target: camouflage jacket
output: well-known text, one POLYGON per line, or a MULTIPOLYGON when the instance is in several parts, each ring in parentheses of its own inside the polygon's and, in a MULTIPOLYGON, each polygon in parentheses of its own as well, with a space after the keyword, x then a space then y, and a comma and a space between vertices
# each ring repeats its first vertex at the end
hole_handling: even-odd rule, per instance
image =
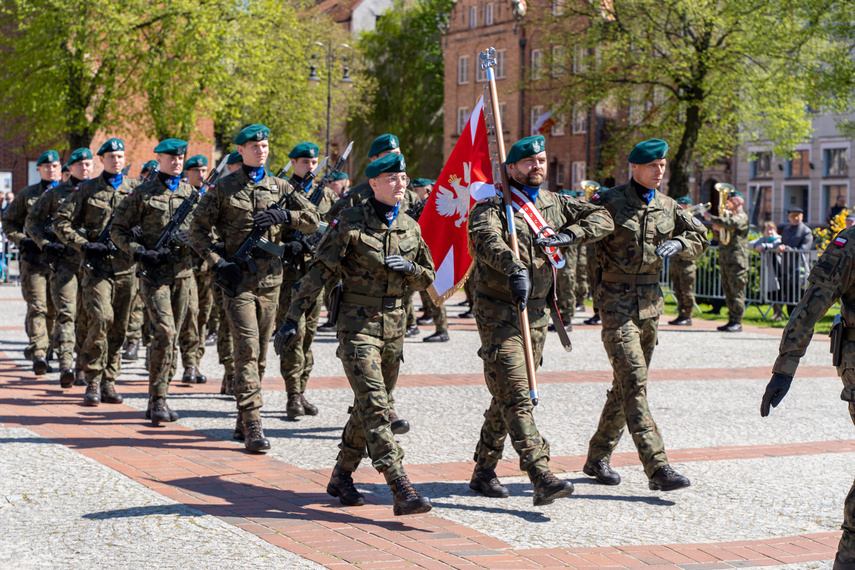
POLYGON ((334 220, 319 245, 308 272, 294 287, 291 303, 286 318, 297 322, 311 304, 316 302, 320 290, 340 272, 343 289, 343 300, 337 322, 338 332, 357 332, 385 339, 394 339, 404 334, 406 315, 401 301, 406 292, 424 290, 432 283, 435 277, 434 264, 417 223, 407 216, 399 214, 389 227, 380 219, 369 201, 342 212, 338 219, 334 220), (415 273, 411 275, 389 269, 384 262, 385 256, 399 255, 415 264, 415 273), (397 299, 394 308, 384 310, 380 305, 384 297, 397 299), (348 301, 348 295, 356 295, 370 299, 348 301))
POLYGON ((667 240, 678 240, 684 248, 674 257, 686 260, 696 260, 710 244, 704 236, 706 230, 700 221, 679 208, 675 200, 657 191, 648 205, 637 194, 631 183, 604 191, 600 191, 592 196, 591 202, 605 207, 613 217, 615 225, 613 232, 595 245, 599 276, 601 274, 594 296, 595 305, 601 310, 614 312, 642 319, 655 318, 662 314, 664 309, 664 300, 658 281, 663 265, 662 259, 654 253, 656 248, 667 240), (608 277, 616 274, 632 280, 635 275, 651 276, 654 282, 645 284, 620 282, 620 277, 608 277))
MULTIPOLYGON (((779 355, 773 366, 773 372, 794 376, 801 358, 805 353, 814 333, 814 326, 835 302, 841 301, 841 315, 848 329, 855 326, 855 227, 844 229, 833 239, 812 269, 808 277, 808 287, 796 307, 791 313, 790 318, 783 332, 779 348, 779 355)), ((841 364, 837 369, 855 368, 855 343, 844 339, 841 364)))
MULTIPOLYGON (((496 196, 479 202, 473 207, 469 217, 469 235, 475 264, 473 277, 476 291, 497 301, 494 305, 501 314, 496 315, 498 320, 516 322, 518 310, 510 303, 509 276, 523 269, 528 269, 531 282, 530 300, 546 299, 553 286, 553 272, 552 265, 543 248, 535 243, 536 236, 525 220, 521 212, 515 212, 514 223, 518 238, 520 259, 516 259, 509 244, 509 239, 502 198, 496 196)), ((613 222, 608 212, 602 207, 579 201, 571 197, 540 190, 534 204, 548 224, 556 231, 575 235, 574 243, 579 244, 600 240, 614 229, 613 222)), ((541 326, 532 321, 532 326, 541 326)), ((535 302, 529 306, 534 309, 535 302)))
POLYGON ((339 216, 340 213, 347 209, 365 202, 370 198, 374 196, 373 190, 368 182, 369 181, 365 181, 349 189, 337 200, 326 214, 325 221, 330 223, 339 216))
MULTIPOLYGON (((81 253, 84 244, 97 241, 120 202, 130 195, 139 184, 139 180, 125 176, 119 187, 115 189, 104 180, 103 176, 99 176, 81 183, 76 200, 65 202, 60 209, 54 223, 54 229, 60 241, 81 253)), ((110 257, 111 269, 116 275, 130 273, 136 267, 130 254, 120 250, 110 257)))
MULTIPOLYGON (((60 184, 44 193, 31 205, 25 226, 27 234, 43 249, 48 243, 58 241, 53 225, 64 202, 76 200, 79 185, 74 185, 69 181, 60 184)), ((72 266, 78 266, 82 261, 82 256, 78 251, 67 247, 60 261, 72 266)))
POLYGON ((721 263, 731 263, 738 264, 744 267, 748 267, 748 246, 749 224, 748 216, 741 207, 736 212, 729 216, 711 216, 711 222, 724 228, 730 235, 730 239, 727 245, 719 243, 719 259, 721 263))
MULTIPOLYGON (((153 249, 176 211, 195 189, 185 183, 180 183, 174 192, 170 191, 158 175, 152 180, 140 185, 117 205, 110 235, 116 246, 132 258, 135 251, 139 248, 153 249), (134 237, 132 230, 136 225, 140 227, 142 233, 138 239, 134 237)), ((172 251, 174 263, 161 266, 146 272, 150 279, 158 285, 168 283, 177 278, 191 277, 193 264, 189 246, 175 240, 166 246, 172 251)), ((187 229, 189 216, 180 229, 187 229)))
POLYGON ((28 237, 25 231, 25 227, 27 216, 31 207, 47 190, 42 190, 41 182, 26 187, 19 192, 16 197, 3 213, 2 216, 3 233, 14 243, 20 247, 20 242, 24 237, 28 237))
MULTIPOLYGON (((221 258, 213 249, 214 244, 213 235, 217 235, 224 245, 227 259, 234 255, 254 228, 253 217, 278 202, 282 196, 286 196, 283 208, 291 211, 291 224, 271 226, 264 235, 267 240, 276 244, 292 241, 296 230, 311 233, 317 230, 320 218, 314 206, 304 197, 293 192, 289 182, 266 174, 257 184, 250 179, 242 168, 219 180, 213 189, 208 190, 202 198, 193 218, 190 233, 190 241, 193 248, 212 266, 221 258)), ((282 258, 257 248, 251 253, 259 271, 254 274, 246 267, 242 267, 243 275, 240 286, 254 288, 276 287, 282 284, 282 258)))

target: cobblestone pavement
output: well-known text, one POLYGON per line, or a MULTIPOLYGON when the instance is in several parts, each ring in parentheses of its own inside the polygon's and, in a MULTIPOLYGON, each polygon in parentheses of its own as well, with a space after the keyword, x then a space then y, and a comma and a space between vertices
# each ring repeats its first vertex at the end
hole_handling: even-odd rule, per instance
POLYGON ((841 385, 829 363, 827 338, 815 337, 787 399, 768 419, 759 418, 759 403, 777 348, 780 331, 750 327, 735 336, 716 332, 716 323, 700 321, 691 330, 662 326, 648 387, 651 406, 674 467, 692 480, 692 487, 672 493, 650 492, 630 438, 623 438, 612 460, 624 481, 617 487, 598 486, 580 472, 612 375, 596 328, 574 323, 573 353, 563 352, 555 335, 550 335, 539 377, 541 402, 534 413, 540 429, 551 443, 551 468, 577 486, 573 496, 542 508, 531 507, 531 488, 509 443, 497 472, 512 494, 507 500, 485 499, 468 489, 474 447, 489 395, 483 383, 474 321, 455 318, 463 309, 450 304, 452 342, 436 345, 408 338, 396 400, 396 411, 412 423, 412 431, 398 438, 406 452, 405 467, 420 491, 433 500, 433 512, 412 517, 392 517, 390 492, 367 460, 354 476, 368 503, 358 508, 342 507, 324 492, 352 395, 337 358, 334 334, 319 334, 315 349, 316 366, 306 396, 320 408, 320 415, 289 422, 284 415, 286 394, 272 350, 264 383, 263 422, 273 448, 266 456, 248 455, 231 438, 235 415, 233 399, 217 394, 222 371, 210 346, 200 366, 210 379, 206 385, 172 384, 169 402, 182 418, 168 427, 154 428, 142 418, 147 399, 143 360, 128 365, 117 385, 125 404, 82 407, 82 388, 60 390, 56 373, 36 379, 23 359, 25 306, 16 287, 1 287, 0 296, 0 475, 0 567, 223 567, 330 568, 466 567, 507 568, 568 567, 722 568, 764 566, 798 569, 830 568, 839 535, 843 499, 851 483, 855 452, 853 427, 839 396, 841 385))

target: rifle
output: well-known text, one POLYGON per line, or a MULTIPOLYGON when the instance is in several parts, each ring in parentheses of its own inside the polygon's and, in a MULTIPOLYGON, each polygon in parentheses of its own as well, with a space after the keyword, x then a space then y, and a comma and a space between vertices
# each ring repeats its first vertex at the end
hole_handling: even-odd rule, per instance
MULTIPOLYGON (((58 238, 53 229, 53 221, 51 217, 48 217, 43 224, 43 232, 47 240, 52 243, 58 242, 58 238)), ((47 254, 40 259, 40 263, 47 265, 52 272, 56 271, 56 263, 60 257, 53 255, 47 254)))
MULTIPOLYGON (((229 261, 241 265, 245 263, 251 272, 254 274, 258 272, 258 268, 252 257, 252 250, 264 239, 263 237, 267 229, 262 229, 255 225, 250 233, 229 261)), ((326 164, 328 159, 326 157, 316 168, 315 170, 308 173, 298 186, 289 193, 285 194, 274 204, 268 208, 282 210, 286 200, 293 193, 298 191, 304 193, 316 176, 326 164)), ((215 284, 223 289, 224 293, 233 298, 237 284, 224 281, 223 279, 216 279, 215 284)))
MULTIPOLYGON (((115 211, 109 219, 107 224, 100 234, 95 243, 107 244, 109 251, 108 255, 111 255, 116 246, 112 242, 110 235, 112 225, 115 215, 115 211)), ((93 263, 91 257, 87 256, 82 266, 94 272, 100 276, 104 274, 102 262, 106 261, 106 257, 100 262, 97 265, 93 263)))
MULTIPOLYGON (((514 215, 510 197, 508 174, 503 165, 503 161, 506 156, 496 82, 494 69, 497 65, 495 48, 491 47, 479 55, 481 69, 486 71, 488 83, 485 88, 490 106, 490 110, 485 109, 485 115, 491 116, 492 124, 488 126, 488 132, 498 154, 493 153, 493 173, 494 183, 498 192, 502 194, 511 249, 515 258, 520 259, 518 239, 514 222, 514 215)), ((519 308, 520 329, 523 339, 523 346, 531 399, 534 406, 538 404, 537 383, 529 320, 527 310, 519 308)))
POLYGON ((418 221, 426 205, 427 199, 421 200, 408 210, 404 212, 415 220, 418 221))

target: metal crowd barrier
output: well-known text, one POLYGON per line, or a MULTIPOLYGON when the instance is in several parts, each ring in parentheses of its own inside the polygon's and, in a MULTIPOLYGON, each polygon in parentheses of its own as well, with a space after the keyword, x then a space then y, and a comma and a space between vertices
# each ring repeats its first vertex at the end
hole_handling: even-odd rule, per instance
MULTIPOLYGON (((781 253, 768 250, 758 252, 749 248, 749 272, 745 299, 746 307, 754 304, 758 306, 768 305, 765 312, 761 307, 760 311, 764 321, 772 310, 771 306, 775 304, 788 305, 797 305, 806 287, 808 274, 822 252, 814 250, 787 250, 781 253)), ((694 291, 697 309, 697 301, 724 300, 721 275, 719 265, 719 252, 717 246, 711 246, 696 262, 696 277, 694 291)), ((665 261, 660 278, 660 285, 666 298, 670 297, 676 301, 671 283, 669 259, 665 261)))

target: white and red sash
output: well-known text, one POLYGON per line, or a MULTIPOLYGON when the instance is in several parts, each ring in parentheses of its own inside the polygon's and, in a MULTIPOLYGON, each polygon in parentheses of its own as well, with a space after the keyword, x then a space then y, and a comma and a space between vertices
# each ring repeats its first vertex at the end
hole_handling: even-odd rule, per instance
MULTIPOLYGON (((543 236, 548 237, 556 234, 553 228, 549 226, 528 195, 516 188, 511 187, 511 202, 515 211, 522 212, 525 221, 537 237, 543 236)), ((566 262, 564 257, 559 248, 555 247, 543 247, 544 250, 554 268, 563 268, 566 262)))

